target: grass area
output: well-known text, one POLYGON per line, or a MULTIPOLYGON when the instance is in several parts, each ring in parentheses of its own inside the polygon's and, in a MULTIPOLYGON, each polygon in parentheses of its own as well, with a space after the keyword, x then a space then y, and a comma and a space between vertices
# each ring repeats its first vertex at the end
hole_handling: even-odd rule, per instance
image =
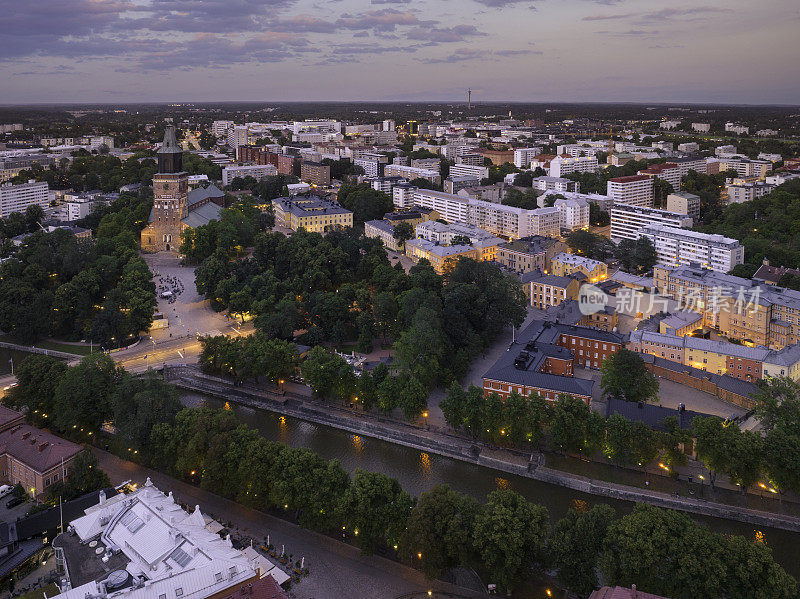
POLYGON ((54 583, 51 583, 46 586, 36 590, 30 591, 23 595, 18 596, 17 599, 44 599, 45 595, 48 597, 52 597, 56 595, 60 592, 58 588, 54 583))
MULTIPOLYGON (((76 345, 52 341, 40 341, 33 344, 33 347, 52 351, 56 351, 78 355, 85 356, 90 354, 90 347, 83 345, 76 345)), ((0 336, 0 341, 11 343, 19 343, 14 339, 7 335, 0 336)), ((101 351, 101 347, 95 344, 92 348, 92 352, 97 352, 101 351)))

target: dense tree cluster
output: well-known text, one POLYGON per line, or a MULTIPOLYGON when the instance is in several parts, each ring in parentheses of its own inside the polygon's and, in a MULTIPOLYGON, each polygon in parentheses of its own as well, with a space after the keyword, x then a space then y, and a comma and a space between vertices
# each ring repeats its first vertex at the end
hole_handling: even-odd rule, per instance
POLYGON ((298 360, 297 346, 285 340, 270 338, 259 331, 247 337, 228 337, 224 335, 200 338, 202 348, 198 363, 204 372, 221 375, 230 376, 237 382, 250 378, 257 382, 262 377, 269 382, 278 384, 295 374, 298 360))
POLYGON ((647 402, 658 398, 659 383, 655 376, 648 371, 640 354, 631 351, 625 348, 621 348, 610 356, 601 363, 601 386, 603 391, 612 396, 634 402, 647 402))
POLYGON ((249 313, 255 316, 255 326, 271 337, 290 340, 297 331, 305 331, 299 338, 300 342, 312 345, 358 340, 359 351, 370 352, 374 338, 393 339, 399 370, 408 371, 410 388, 416 390, 463 375, 472 359, 510 323, 519 325, 524 318, 524 297, 517 280, 503 274, 495 264, 461 259, 446 277, 438 276, 424 260, 407 274, 399 267, 391 267, 381 243, 350 231, 331 232, 324 236, 300 231, 289 237, 279 234, 257 235, 253 257, 232 262, 215 254, 203 262, 196 272, 197 290, 210 299, 214 309, 249 313))
POLYGON ((270 204, 263 212, 259 206, 260 201, 249 195, 241 195, 229 206, 221 210, 218 218, 198 227, 185 229, 181 236, 180 253, 184 255, 187 261, 198 264, 217 252, 227 256, 243 253, 247 247, 252 246, 256 233, 272 228, 275 222, 274 213, 270 204))
POLYGON ((707 224, 702 231, 720 234, 737 239, 745 246, 745 266, 735 269, 734 274, 749 276, 761 265, 764 258, 768 258, 771 264, 797 268, 800 263, 800 236, 797 232, 800 228, 800 180, 795 179, 787 182, 775 189, 769 194, 748 202, 731 204, 725 207, 719 216, 707 224))
POLYGON ((0 328, 20 342, 31 343, 43 337, 54 336, 74 340, 89 338, 97 343, 118 344, 137 335, 150 327, 156 303, 155 287, 150 270, 137 252, 137 235, 147 218, 150 202, 134 196, 124 194, 101 214, 95 239, 78 239, 68 231, 36 232, 26 239, 22 245, 0 268, 0 328))
POLYGON ((381 219, 385 214, 394 210, 393 200, 390 195, 373 189, 369 184, 364 183, 355 185, 344 184, 340 187, 337 197, 338 203, 344 208, 353 212, 354 224, 364 225, 363 223, 370 220, 381 219))
POLYGON ((616 260, 624 271, 635 273, 647 273, 657 262, 657 253, 649 238, 641 237, 636 241, 625 239, 615 246, 607 237, 584 230, 574 230, 566 236, 566 241, 573 253, 591 258, 596 260, 605 261, 612 258, 616 260))

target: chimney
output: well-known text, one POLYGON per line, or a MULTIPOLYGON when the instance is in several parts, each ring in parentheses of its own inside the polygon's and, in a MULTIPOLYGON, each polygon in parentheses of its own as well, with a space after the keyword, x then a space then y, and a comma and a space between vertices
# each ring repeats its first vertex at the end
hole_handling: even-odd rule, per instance
POLYGON ((49 442, 44 442, 40 444, 38 448, 39 452, 42 452, 49 444, 49 442))
POLYGON ((106 495, 104 491, 102 489, 99 493, 98 497, 99 501, 99 505, 103 505, 105 503, 106 499, 106 495))

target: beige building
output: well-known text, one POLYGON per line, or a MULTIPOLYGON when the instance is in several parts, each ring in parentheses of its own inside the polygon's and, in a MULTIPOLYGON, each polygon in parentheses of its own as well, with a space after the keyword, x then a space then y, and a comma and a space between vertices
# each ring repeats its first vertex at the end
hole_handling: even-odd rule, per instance
POLYGON ((302 228, 310 232, 322 232, 340 227, 353 227, 353 213, 343 208, 335 202, 323 199, 316 196, 294 196, 273 199, 272 204, 277 224, 287 227, 295 231, 302 228))
POLYGON ((553 275, 560 276, 567 276, 578 273, 584 275, 592 284, 606 280, 607 276, 607 265, 603 262, 568 253, 560 253, 552 258, 550 271, 553 275))
POLYGON ((568 252, 569 248, 566 243, 554 238, 539 236, 531 236, 498 245, 496 261, 502 266, 514 272, 521 274, 537 270, 548 273, 553 257, 558 254, 568 252))
POLYGON ((694 223, 699 222, 700 210, 700 197, 688 192, 678 192, 667 195, 666 211, 679 214, 683 214, 692 217, 694 223))
POLYGON ((381 239, 385 248, 395 251, 401 251, 397 241, 394 237, 394 232, 395 226, 387 220, 373 220, 364 222, 364 235, 369 238, 381 239))
POLYGON ((562 276, 550 275, 535 271, 523 274, 520 278, 524 292, 531 306, 538 309, 543 310, 559 305, 568 299, 577 300, 580 284, 576 278, 562 276))
POLYGON ((405 247, 405 253, 415 263, 422 259, 426 259, 432 266, 435 272, 439 274, 444 274, 450 270, 455 263, 460 257, 471 258, 477 260, 479 259, 479 251, 470 245, 442 245, 423 239, 414 239, 406 242, 405 247))

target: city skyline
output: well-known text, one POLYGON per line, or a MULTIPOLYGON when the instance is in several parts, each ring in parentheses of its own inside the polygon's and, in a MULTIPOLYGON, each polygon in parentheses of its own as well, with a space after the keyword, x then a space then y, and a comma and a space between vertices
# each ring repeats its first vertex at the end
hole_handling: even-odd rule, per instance
POLYGON ((7 6, 0 20, 0 77, 7 82, 0 90, 0 103, 284 101, 465 101, 467 87, 473 90, 473 102, 642 102, 748 104, 795 104, 800 88, 796 58, 790 51, 800 12, 789 0, 760 5, 740 1, 668 6, 651 1, 577 0, 565 1, 466 0, 457 7, 441 1, 349 0, 322 3, 311 0, 232 1, 210 0, 50 0, 35 4, 7 6), (764 69, 765 56, 772 64, 764 69))

